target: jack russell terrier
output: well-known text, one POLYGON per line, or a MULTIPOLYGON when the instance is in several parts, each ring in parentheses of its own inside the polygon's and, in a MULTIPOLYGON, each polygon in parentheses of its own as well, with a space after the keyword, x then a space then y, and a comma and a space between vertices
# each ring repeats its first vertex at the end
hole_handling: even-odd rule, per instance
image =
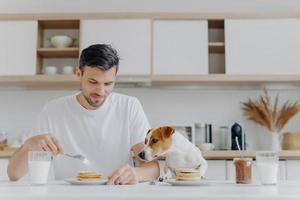
POLYGON ((151 161, 161 156, 165 156, 165 160, 166 164, 164 168, 164 174, 158 179, 161 181, 172 177, 175 173, 175 169, 186 168, 191 168, 198 169, 202 178, 207 170, 207 161, 203 158, 200 150, 180 133, 173 128, 169 126, 159 127, 160 128, 150 129, 148 132, 145 141, 145 146, 141 152, 138 155, 141 159, 147 161, 151 161))

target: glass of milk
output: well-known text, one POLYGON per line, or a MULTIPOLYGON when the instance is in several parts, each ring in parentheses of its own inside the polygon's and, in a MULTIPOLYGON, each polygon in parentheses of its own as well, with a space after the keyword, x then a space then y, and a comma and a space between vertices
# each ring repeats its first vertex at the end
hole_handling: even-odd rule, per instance
POLYGON ((256 154, 256 164, 260 178, 262 184, 265 185, 273 185, 277 184, 278 172, 279 161, 278 160, 278 153, 273 151, 257 151, 256 154))
POLYGON ((31 184, 36 185, 42 185, 46 184, 48 180, 48 176, 51 164, 52 156, 54 155, 50 152, 44 151, 31 151, 29 152, 28 153, 28 169, 30 181, 31 184))

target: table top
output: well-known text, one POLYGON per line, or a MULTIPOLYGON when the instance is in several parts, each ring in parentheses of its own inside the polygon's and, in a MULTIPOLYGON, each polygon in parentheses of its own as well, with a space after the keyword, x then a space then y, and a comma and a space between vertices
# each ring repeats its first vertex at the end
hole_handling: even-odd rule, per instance
POLYGON ((44 186, 32 186, 27 182, 16 182, 0 181, 0 199, 10 200, 39 199, 50 200, 54 199, 73 200, 81 199, 92 200, 96 199, 115 200, 132 199, 130 200, 164 199, 169 200, 190 199, 231 200, 237 199, 250 200, 266 200, 270 199, 274 200, 279 199, 288 200, 293 199, 300 199, 300 181, 288 181, 280 182, 276 185, 270 186, 263 186, 259 183, 255 183, 246 185, 236 184, 232 182, 224 181, 205 181, 206 184, 198 186, 174 186, 164 183, 157 184, 143 183, 135 185, 71 185, 63 181, 53 181, 44 186))

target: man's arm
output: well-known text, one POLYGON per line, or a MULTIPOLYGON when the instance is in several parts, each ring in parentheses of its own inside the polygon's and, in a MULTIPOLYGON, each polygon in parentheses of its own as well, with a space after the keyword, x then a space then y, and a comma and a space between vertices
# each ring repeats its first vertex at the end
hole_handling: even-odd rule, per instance
POLYGON ((31 151, 49 151, 55 153, 53 154, 63 153, 63 148, 60 144, 58 140, 51 134, 43 134, 45 135, 40 135, 34 136, 28 139, 24 144, 18 151, 14 153, 9 162, 8 169, 7 167, 7 172, 8 176, 11 181, 16 181, 21 178, 27 173, 28 169, 28 152, 31 151))
MULTIPOLYGON (((144 162, 140 160, 140 166, 138 167, 133 167, 127 164, 123 166, 114 172, 113 173, 109 178, 109 184, 137 184, 138 182, 151 181, 157 179, 160 174, 159 166, 158 161, 144 162)), ((143 143, 135 144, 132 148, 132 150, 138 159, 137 155, 143 147, 143 143)))

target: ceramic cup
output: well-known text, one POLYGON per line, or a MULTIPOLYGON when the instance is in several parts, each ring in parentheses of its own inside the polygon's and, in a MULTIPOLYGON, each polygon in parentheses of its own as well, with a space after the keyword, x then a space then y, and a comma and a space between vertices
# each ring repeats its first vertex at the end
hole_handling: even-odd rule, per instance
POLYGON ((44 72, 45 74, 50 75, 55 75, 57 72, 57 67, 55 66, 46 66, 44 72))
POLYGON ((63 69, 62 73, 65 75, 70 75, 74 74, 74 70, 73 66, 64 66, 63 69))

